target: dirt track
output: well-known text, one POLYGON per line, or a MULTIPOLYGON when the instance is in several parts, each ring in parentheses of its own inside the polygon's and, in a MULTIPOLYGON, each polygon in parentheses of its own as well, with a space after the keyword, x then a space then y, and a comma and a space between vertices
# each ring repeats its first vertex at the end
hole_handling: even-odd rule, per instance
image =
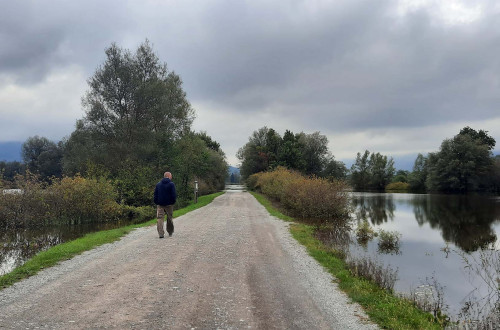
POLYGON ((126 328, 149 329, 162 328, 185 329, 325 329, 374 328, 358 306, 349 303, 347 298, 337 290, 329 275, 291 238, 286 223, 271 217, 263 207, 247 192, 227 192, 208 206, 175 219, 175 232, 172 238, 158 239, 155 226, 136 230, 118 242, 106 245, 85 253, 0 292, 0 328, 30 329, 35 328, 126 328))

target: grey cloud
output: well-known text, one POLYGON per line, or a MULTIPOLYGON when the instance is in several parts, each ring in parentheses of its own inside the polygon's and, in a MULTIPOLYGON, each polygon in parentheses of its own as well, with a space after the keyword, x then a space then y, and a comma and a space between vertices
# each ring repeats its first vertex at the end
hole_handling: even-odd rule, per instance
POLYGON ((0 14, 0 74, 9 74, 22 84, 39 82, 54 68, 74 64, 83 66, 91 73, 104 56, 103 50, 114 41, 120 41, 121 34, 134 27, 127 22, 127 11, 120 6, 123 2, 117 1, 102 2, 98 1, 72 2, 59 0, 50 2, 30 1, 14 1, 4 6, 0 14))
POLYGON ((289 108, 289 114, 313 125, 335 123, 333 128, 346 129, 353 127, 414 126, 437 122, 453 121, 457 119, 484 119, 497 114, 496 106, 500 90, 495 82, 499 73, 499 32, 496 16, 489 13, 482 21, 465 26, 441 26, 432 21, 429 13, 422 10, 394 22, 388 14, 391 2, 364 3, 355 2, 348 7, 340 8, 333 6, 314 16, 314 21, 305 19, 294 21, 295 16, 307 15, 297 11, 290 14, 277 13, 273 20, 274 24, 259 18, 260 12, 254 12, 240 4, 229 18, 215 16, 214 20, 200 22, 207 26, 209 37, 200 47, 201 53, 185 73, 194 97, 217 102, 238 111, 258 112, 274 104, 289 108))
MULTIPOLYGON (((104 49, 114 41, 126 48, 133 49, 146 38, 150 39, 162 60, 181 76, 189 98, 200 107, 236 112, 254 116, 271 112, 282 116, 309 132, 319 130, 323 133, 398 127, 415 127, 459 121, 483 120, 500 116, 497 107, 500 100, 500 23, 498 9, 493 9, 494 1, 484 2, 488 7, 480 21, 448 27, 434 19, 429 9, 422 9, 397 18, 393 14, 398 1, 358 1, 354 0, 323 2, 301 1, 236 1, 228 0, 167 2, 149 1, 98 1, 72 2, 59 0, 50 2, 30 1, 10 1, 0 13, 0 74, 12 74, 21 84, 39 82, 56 67, 74 64, 83 68, 89 77, 104 60, 104 49)), ((272 127, 277 123, 265 123, 272 127)))

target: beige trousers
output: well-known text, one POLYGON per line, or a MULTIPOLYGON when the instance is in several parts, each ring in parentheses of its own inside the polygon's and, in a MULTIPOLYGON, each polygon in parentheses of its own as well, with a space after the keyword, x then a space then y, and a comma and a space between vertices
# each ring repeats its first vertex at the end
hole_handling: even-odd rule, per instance
POLYGON ((167 218, 167 222, 166 229, 170 236, 171 235, 172 235, 174 231, 173 216, 173 205, 168 205, 160 206, 162 205, 157 205, 157 228, 159 236, 162 237, 164 236, 164 218, 166 213, 167 218))

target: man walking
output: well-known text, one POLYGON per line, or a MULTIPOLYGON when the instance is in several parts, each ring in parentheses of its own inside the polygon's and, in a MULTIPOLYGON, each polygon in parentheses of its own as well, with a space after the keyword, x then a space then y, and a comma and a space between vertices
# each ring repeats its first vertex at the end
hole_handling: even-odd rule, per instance
POLYGON ((175 184, 171 180, 173 175, 169 172, 164 172, 164 178, 156 185, 154 193, 154 202, 157 206, 157 227, 159 238, 164 238, 164 218, 166 212, 167 218, 167 224, 166 228, 169 235, 171 237, 174 231, 173 216, 173 205, 175 204, 177 195, 176 194, 175 184))

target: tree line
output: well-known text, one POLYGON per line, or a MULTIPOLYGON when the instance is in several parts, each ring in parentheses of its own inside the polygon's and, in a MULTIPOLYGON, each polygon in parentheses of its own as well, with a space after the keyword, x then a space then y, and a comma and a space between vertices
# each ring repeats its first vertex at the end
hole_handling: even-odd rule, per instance
POLYGON ((76 122, 75 129, 69 137, 57 142, 38 136, 28 138, 22 146, 22 157, 25 164, 0 163, 0 169, 5 186, 11 182, 16 171, 22 173, 24 169, 37 174, 49 184, 52 177, 72 176, 79 174, 85 177, 110 179, 117 191, 120 201, 129 205, 148 205, 152 203, 152 189, 165 171, 172 171, 180 199, 189 200, 192 196, 194 180, 199 180, 200 193, 209 193, 223 189, 227 171, 225 156, 218 143, 205 132, 194 132, 191 127, 195 114, 182 87, 182 80, 174 71, 170 71, 153 50, 147 39, 133 53, 114 44, 105 50, 106 59, 88 80, 88 89, 82 99, 85 115, 76 122))
POLYGON ((349 171, 343 162, 336 160, 329 150, 327 137, 317 132, 312 134, 296 133, 286 130, 283 137, 272 128, 263 127, 253 132, 246 144, 238 150, 237 156, 241 162, 241 173, 243 180, 255 173, 271 170, 281 166, 298 171, 306 175, 327 178, 331 180, 347 180, 353 189, 360 191, 382 191, 391 185, 396 185, 406 190, 418 192, 453 192, 462 193, 474 191, 500 192, 500 156, 494 156, 492 151, 497 141, 485 131, 465 127, 454 137, 443 141, 438 151, 429 153, 426 157, 419 153, 414 163, 413 171, 395 170, 393 158, 367 150, 362 153, 358 152, 355 160, 349 171))
POLYGON ((242 178, 245 179, 255 173, 274 169, 280 166, 299 171, 307 175, 344 179, 347 174, 347 170, 345 166, 342 162, 336 160, 329 150, 327 137, 317 132, 310 134, 302 132, 294 134, 291 130, 286 130, 283 137, 272 128, 263 127, 253 132, 248 142, 238 150, 237 156, 241 163, 240 169, 242 178))

